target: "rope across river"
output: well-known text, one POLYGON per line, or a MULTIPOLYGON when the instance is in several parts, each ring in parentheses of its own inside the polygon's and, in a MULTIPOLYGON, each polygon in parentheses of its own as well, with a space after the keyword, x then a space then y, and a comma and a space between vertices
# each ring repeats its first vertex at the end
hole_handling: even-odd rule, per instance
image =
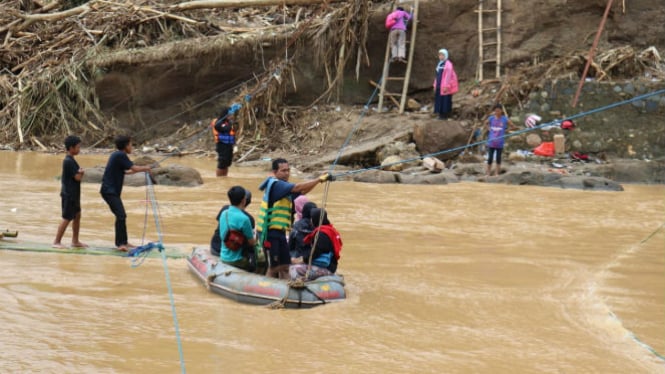
MULTIPOLYGON (((656 91, 637 96, 629 99, 604 106, 559 119, 558 119, 529 128, 518 130, 500 137, 506 138, 515 136, 545 128, 560 126, 563 121, 576 119, 608 110, 624 105, 646 99, 653 96, 665 94, 665 89, 661 89, 656 91)), ((336 178, 361 173, 372 170, 376 170, 396 165, 415 161, 444 154, 461 151, 466 149, 487 143, 487 140, 467 144, 462 146, 446 149, 417 157, 383 165, 378 165, 360 169, 352 170, 337 174, 332 175, 336 178)), ((337 163, 344 149, 348 143, 348 138, 340 150, 335 161, 330 170, 332 171, 333 166, 337 163)), ((361 118, 365 115, 365 109, 361 114, 361 118)), ((355 128, 351 131, 356 132, 355 128)))

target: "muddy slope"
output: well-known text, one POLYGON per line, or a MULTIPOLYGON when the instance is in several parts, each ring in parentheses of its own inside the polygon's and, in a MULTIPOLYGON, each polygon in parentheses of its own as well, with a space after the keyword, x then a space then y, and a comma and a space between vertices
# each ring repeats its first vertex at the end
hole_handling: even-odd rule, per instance
MULTIPOLYGON (((283 52, 284 41, 276 40, 254 51, 230 49, 212 55, 139 66, 111 68, 96 84, 101 106, 123 123, 153 123, 181 112, 185 109, 230 87, 237 82, 251 79, 254 73, 265 70, 265 63, 276 54, 283 52)), ((576 53, 586 54, 592 42, 606 6, 606 0, 535 0, 525 6, 520 0, 503 0, 503 53, 505 73, 509 74, 520 66, 576 53)), ((462 82, 470 83, 475 80, 478 48, 476 2, 458 1, 421 1, 420 15, 411 84, 411 91, 429 90, 432 78, 432 67, 436 62, 436 51, 440 48, 448 48, 462 82)), ((614 5, 599 46, 604 49, 629 44, 638 50, 653 46, 665 52, 665 8, 660 0, 635 0, 628 3, 624 13, 620 3, 614 5)), ((381 75, 386 38, 383 20, 387 7, 379 4, 370 22, 368 48, 370 66, 360 66, 360 79, 356 81, 351 70, 347 76, 341 101, 348 104, 365 103, 373 89, 368 83, 368 79, 377 80, 381 75)), ((305 54, 297 66, 297 73, 294 77, 297 89, 292 89, 287 98, 288 104, 307 105, 320 95, 324 85, 324 74, 314 62, 315 56, 305 54)), ((182 120, 213 116, 217 102, 188 112, 177 119, 182 120)))

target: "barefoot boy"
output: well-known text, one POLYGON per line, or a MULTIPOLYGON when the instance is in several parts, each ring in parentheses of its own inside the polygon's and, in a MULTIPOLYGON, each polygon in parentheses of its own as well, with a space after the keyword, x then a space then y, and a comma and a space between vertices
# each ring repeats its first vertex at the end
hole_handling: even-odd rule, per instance
POLYGON ((80 183, 85 171, 80 167, 74 157, 79 154, 81 139, 76 136, 71 135, 66 138, 64 142, 67 154, 63 160, 62 169, 61 183, 62 221, 59 226, 57 232, 53 245, 54 248, 65 248, 61 242, 64 233, 70 221, 73 221, 72 230, 73 230, 71 246, 80 248, 87 247, 87 245, 79 241, 79 234, 81 214, 80 197, 80 183))
POLYGON ((135 165, 127 155, 132 153, 133 147, 130 136, 120 135, 114 139, 117 150, 113 152, 110 156, 103 175, 100 193, 112 212, 115 216, 115 244, 118 250, 125 252, 134 247, 128 243, 126 223, 126 214, 121 196, 125 175, 141 172, 146 172, 150 173, 151 167, 135 165))

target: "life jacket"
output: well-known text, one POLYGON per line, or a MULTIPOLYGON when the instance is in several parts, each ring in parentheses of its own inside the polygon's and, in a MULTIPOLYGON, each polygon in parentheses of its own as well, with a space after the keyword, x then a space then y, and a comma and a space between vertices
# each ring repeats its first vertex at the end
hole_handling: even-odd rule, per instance
POLYGON ((269 204, 269 199, 272 187, 278 180, 276 177, 269 177, 264 184, 265 184, 265 188, 257 220, 257 230, 264 234, 267 233, 268 229, 287 230, 291 227, 292 205, 291 197, 288 195, 277 201, 272 204, 269 204))
POLYGON ((211 125, 215 141, 215 143, 231 144, 235 144, 235 131, 231 123, 230 123, 225 119, 213 119, 210 125, 211 125), (217 130, 216 126, 218 122, 222 130, 221 132, 217 130))
POLYGON ((341 257, 341 253, 343 244, 339 232, 331 225, 322 225, 315 227, 312 232, 305 237, 304 241, 307 245, 313 243, 316 233, 320 231, 330 238, 334 248, 334 258, 337 262, 341 257))

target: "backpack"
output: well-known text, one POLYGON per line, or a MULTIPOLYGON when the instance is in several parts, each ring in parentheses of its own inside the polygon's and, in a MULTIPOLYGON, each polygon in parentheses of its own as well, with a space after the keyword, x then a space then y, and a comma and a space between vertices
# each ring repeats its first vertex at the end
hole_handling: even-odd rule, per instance
POLYGON ((398 21, 397 13, 393 12, 394 13, 391 13, 386 17, 385 24, 386 29, 390 30, 398 21))
POLYGON ((227 248, 233 251, 239 250, 245 243, 246 239, 242 232, 230 228, 228 221, 228 210, 226 216, 226 221, 228 230, 224 239, 224 243, 227 248))
POLYGON ((232 229, 228 231, 224 243, 227 248, 233 251, 237 251, 237 250, 241 249, 245 242, 245 236, 240 232, 232 229))

